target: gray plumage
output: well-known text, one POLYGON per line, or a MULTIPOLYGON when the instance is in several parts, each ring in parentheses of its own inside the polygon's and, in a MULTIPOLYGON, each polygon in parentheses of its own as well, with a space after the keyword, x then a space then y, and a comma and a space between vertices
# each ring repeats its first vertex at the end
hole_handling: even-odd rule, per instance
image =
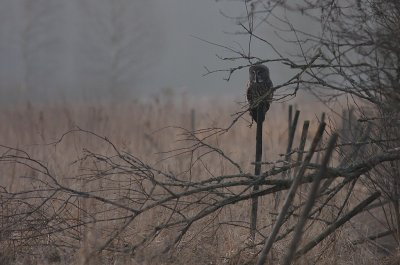
POLYGON ((260 65, 254 65, 249 68, 249 81, 247 89, 247 99, 249 103, 250 107, 249 108, 251 117, 255 121, 264 121, 266 112, 268 111, 273 97, 273 84, 270 79, 268 66, 260 65))

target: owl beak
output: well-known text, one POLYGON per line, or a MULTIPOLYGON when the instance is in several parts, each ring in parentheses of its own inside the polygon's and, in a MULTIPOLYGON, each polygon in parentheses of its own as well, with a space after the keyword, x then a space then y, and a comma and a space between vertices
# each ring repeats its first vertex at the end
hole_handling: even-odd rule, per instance
POLYGON ((255 77, 256 83, 262 83, 263 81, 262 77, 261 79, 257 74, 255 77))

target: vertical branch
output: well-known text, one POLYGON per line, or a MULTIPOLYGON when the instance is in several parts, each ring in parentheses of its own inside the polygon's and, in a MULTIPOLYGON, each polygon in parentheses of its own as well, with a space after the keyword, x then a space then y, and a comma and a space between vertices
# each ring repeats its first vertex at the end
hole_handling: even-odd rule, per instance
MULTIPOLYGON (((259 176, 261 171, 262 146, 262 139, 263 121, 261 120, 262 121, 257 121, 256 144, 255 169, 255 176, 259 176)), ((251 215, 250 226, 250 235, 252 240, 256 239, 255 238, 255 234, 257 227, 258 204, 258 198, 257 196, 253 198, 252 199, 251 215)), ((259 190, 259 186, 258 185, 254 185, 253 190, 255 192, 259 190)))
POLYGON ((30 84, 29 83, 31 74, 30 69, 29 39, 33 25, 32 16, 33 18, 32 11, 32 1, 28 1, 24 3, 24 17, 25 21, 24 26, 22 33, 21 39, 22 39, 21 43, 22 47, 22 56, 24 67, 24 68, 21 87, 21 94, 26 95, 26 94, 30 89, 30 84))
MULTIPOLYGON (((316 158, 316 162, 318 165, 320 158, 320 152, 317 152, 316 158)), ((321 116, 321 118, 320 122, 325 122, 325 113, 323 112, 321 116)), ((321 144, 317 147, 320 149, 321 145, 321 144)))
POLYGON ((195 109, 191 109, 191 130, 193 134, 195 130, 195 109))
POLYGON ((110 90, 113 93, 120 93, 120 83, 121 71, 120 71, 122 55, 123 27, 121 20, 123 17, 123 12, 127 7, 123 5, 121 1, 111 1, 110 4, 110 37, 109 35, 111 57, 110 66, 110 90))
POLYGON ((326 173, 328 163, 329 163, 333 151, 335 147, 338 136, 335 132, 331 137, 324 157, 318 174, 316 175, 311 188, 307 202, 305 206, 302 214, 297 224, 295 229, 293 238, 289 248, 289 250, 283 264, 286 265, 290 265, 302 236, 304 227, 308 218, 310 212, 315 202, 315 200, 318 194, 318 190, 321 179, 326 173))
MULTIPOLYGON (((289 129, 289 139, 285 157, 285 161, 288 162, 290 161, 290 153, 291 153, 294 140, 294 138, 297 126, 300 111, 297 110, 294 117, 293 122, 290 124, 289 129)), ((287 176, 290 176, 290 170, 287 171, 287 176)))
MULTIPOLYGON (((298 172, 300 166, 303 159, 304 150, 307 138, 309 126, 310 123, 307 119, 305 122, 304 120, 301 136, 300 143, 298 149, 298 155, 295 169, 294 176, 296 176, 298 172)), ((302 192, 302 187, 300 187, 300 192, 302 192)))
MULTIPOLYGON (((32 91, 36 89, 35 80, 35 75, 40 68, 34 63, 34 55, 42 49, 47 49, 42 45, 46 45, 50 34, 45 35, 41 34, 42 30, 48 30, 43 28, 49 25, 48 16, 51 12, 49 12, 48 7, 52 8, 51 4, 46 5, 41 1, 23 1, 23 13, 24 19, 23 28, 21 34, 21 49, 23 64, 22 82, 18 96, 22 96, 24 100, 28 100, 27 95, 32 95, 32 91)), ((28 99, 32 101, 32 98, 28 99)))
MULTIPOLYGON (((343 110, 342 114, 341 141, 342 144, 345 144, 354 140, 355 140, 353 136, 352 135, 352 128, 353 128, 352 124, 354 121, 354 113, 353 115, 354 110, 351 106, 348 110, 343 110)), ((343 155, 343 156, 347 156, 352 151, 350 151, 353 147, 344 145, 340 149, 343 155)))
MULTIPOLYGON (((290 155, 292 148, 294 140, 294 136, 296 131, 300 111, 296 111, 294 119, 293 120, 292 114, 293 108, 291 104, 289 107, 289 114, 288 135, 288 143, 285 156, 285 162, 289 163, 290 157, 292 155, 290 155)), ((275 195, 275 200, 274 209, 277 209, 278 204, 279 206, 281 192, 277 192, 275 195)), ((291 175, 291 171, 290 169, 281 175, 283 178, 287 178, 291 175)))
POLYGON ((272 229, 271 233, 268 239, 266 240, 262 250, 261 251, 260 256, 256 264, 259 265, 263 265, 265 262, 268 254, 271 249, 277 235, 285 219, 287 213, 290 207, 293 200, 298 187, 305 172, 308 164, 309 164, 316 149, 321 139, 324 132, 325 127, 325 123, 321 122, 319 126, 318 130, 313 140, 312 144, 308 153, 300 169, 298 175, 294 179, 288 193, 283 206, 272 229))
POLYGON ((291 105, 289 105, 288 118, 288 143, 290 140, 290 132, 292 124, 293 116, 293 106, 291 105))
MULTIPOLYGON (((297 163, 300 164, 303 159, 303 155, 306 142, 308 133, 309 126, 310 122, 307 120, 305 121, 304 122, 301 137, 299 146, 299 150, 298 154, 297 163)), ((296 167, 295 175, 296 175, 298 170, 296 167)))

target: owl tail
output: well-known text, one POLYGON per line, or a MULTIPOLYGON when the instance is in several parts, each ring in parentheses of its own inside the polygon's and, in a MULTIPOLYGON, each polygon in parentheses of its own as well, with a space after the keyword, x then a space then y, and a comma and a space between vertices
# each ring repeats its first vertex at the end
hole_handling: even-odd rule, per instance
POLYGON ((262 108, 258 107, 253 109, 252 108, 251 113, 252 119, 257 122, 259 121, 262 122, 265 120, 265 114, 262 108))
POLYGON ((267 112, 269 108, 269 104, 261 103, 255 108, 251 109, 250 113, 252 117, 253 120, 257 122, 260 121, 260 122, 264 122, 266 113, 267 112))

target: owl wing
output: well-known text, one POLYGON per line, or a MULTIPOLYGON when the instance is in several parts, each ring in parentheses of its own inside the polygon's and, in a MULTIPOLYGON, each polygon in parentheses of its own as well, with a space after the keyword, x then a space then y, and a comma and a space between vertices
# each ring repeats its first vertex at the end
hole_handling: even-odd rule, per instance
POLYGON ((269 78, 268 81, 266 83, 266 87, 269 94, 267 98, 268 101, 271 102, 273 98, 273 91, 274 93, 273 84, 272 82, 269 78))
POLYGON ((250 106, 253 101, 253 93, 251 91, 251 83, 249 80, 247 83, 247 88, 246 95, 247 99, 250 104, 250 106))
POLYGON ((247 94, 246 92, 247 99, 250 104, 251 105, 255 103, 255 101, 261 97, 263 97, 262 101, 266 101, 270 102, 272 100, 273 96, 273 85, 271 80, 269 80, 264 83, 261 84, 257 83, 248 82, 247 87, 247 94), (267 92, 269 96, 264 97, 267 92))

